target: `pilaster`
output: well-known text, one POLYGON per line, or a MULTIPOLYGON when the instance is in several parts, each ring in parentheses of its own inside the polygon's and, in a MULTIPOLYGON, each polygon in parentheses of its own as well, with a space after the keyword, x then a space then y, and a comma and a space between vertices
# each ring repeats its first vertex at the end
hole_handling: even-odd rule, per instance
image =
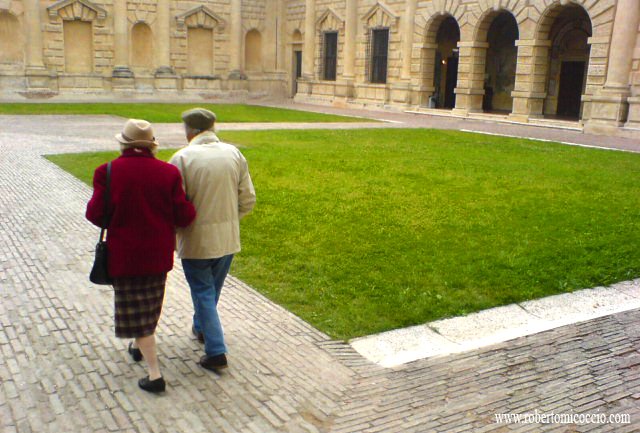
POLYGON ((127 8, 127 0, 114 0, 113 7, 114 49, 114 60, 115 64, 112 74, 113 79, 112 82, 114 88, 129 88, 133 87, 133 73, 129 66, 129 46, 127 8))
POLYGON ((517 40, 516 45, 518 48, 518 52, 515 83, 514 90, 511 94, 513 98, 513 107, 510 117, 516 120, 526 121, 530 118, 542 117, 544 110, 544 102, 547 95, 546 90, 546 84, 548 69, 548 58, 551 41, 547 40, 517 40))
POLYGON ((37 0, 24 0, 24 5, 26 54, 25 61, 26 90, 27 94, 46 94, 55 93, 52 88, 52 74, 45 68, 43 60, 43 49, 42 28, 40 2, 37 0))
POLYGON ((588 112, 589 116, 588 121, 585 126, 585 131, 592 132, 602 132, 613 131, 627 122, 629 113, 630 77, 632 62, 640 20, 640 7, 638 7, 637 0, 618 0, 610 45, 608 53, 609 58, 606 79, 603 87, 593 95, 586 95, 583 99, 589 106, 588 112))
POLYGON ((456 106, 453 112, 459 114, 467 114, 471 112, 481 112, 484 93, 484 78, 486 59, 486 52, 489 46, 488 42, 473 42, 458 42, 459 54, 459 61, 457 86, 454 91, 456 94, 456 106))
POLYGON ((315 73, 315 40, 316 33, 315 29, 316 15, 316 9, 315 0, 305 0, 305 32, 304 37, 303 60, 302 70, 303 72, 303 79, 309 81, 314 79, 315 73))
POLYGON ((241 0, 231 0, 229 29, 230 33, 229 38, 229 80, 239 80, 243 78, 242 69, 242 39, 243 35, 242 28, 242 4, 241 0))

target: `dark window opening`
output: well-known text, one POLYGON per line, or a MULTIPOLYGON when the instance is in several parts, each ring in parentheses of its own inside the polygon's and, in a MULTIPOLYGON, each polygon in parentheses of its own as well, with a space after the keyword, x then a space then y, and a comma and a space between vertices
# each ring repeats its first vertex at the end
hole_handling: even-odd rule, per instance
POLYGON ((372 31, 372 40, 371 77, 370 81, 373 83, 386 83, 387 79, 387 65, 388 55, 389 33, 389 29, 377 29, 372 31))
POLYGON ((324 35, 324 79, 334 81, 336 80, 337 61, 337 42, 338 32, 325 32, 324 35))

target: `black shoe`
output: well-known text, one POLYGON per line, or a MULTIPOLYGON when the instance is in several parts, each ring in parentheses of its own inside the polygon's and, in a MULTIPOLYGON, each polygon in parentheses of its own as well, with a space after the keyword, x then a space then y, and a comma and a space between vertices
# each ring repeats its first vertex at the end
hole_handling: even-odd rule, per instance
POLYGON ((163 377, 161 377, 152 381, 149 378, 149 376, 141 379, 138 382, 139 387, 147 392, 156 393, 164 392, 166 387, 166 383, 163 377))
POLYGON ((132 344, 134 343, 130 342, 128 348, 128 352, 136 363, 143 359, 143 357, 142 353, 139 348, 133 348, 132 344))
POLYGON ((228 367, 227 359, 225 354, 218 355, 205 355, 201 357, 200 361, 200 365, 204 368, 216 372, 220 370, 224 369, 228 367))
POLYGON ((197 339, 200 343, 204 344, 204 334, 201 332, 196 331, 195 327, 193 325, 192 327, 192 331, 193 335, 197 337, 197 339))

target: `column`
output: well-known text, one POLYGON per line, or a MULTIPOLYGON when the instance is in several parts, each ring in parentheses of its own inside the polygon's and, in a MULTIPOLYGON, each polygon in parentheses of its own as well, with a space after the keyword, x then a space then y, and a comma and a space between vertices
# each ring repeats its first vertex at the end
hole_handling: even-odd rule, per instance
POLYGON ((27 70, 40 70, 44 69, 43 54, 43 48, 41 19, 40 2, 37 0, 24 0, 25 27, 26 33, 25 37, 26 47, 26 66, 27 70))
POLYGON ((278 19, 277 0, 264 0, 266 5, 265 20, 265 28, 262 47, 263 55, 262 54, 263 71, 268 72, 274 72, 277 68, 277 27, 278 19))
POLYGON ((605 88, 612 89, 628 93, 629 89, 629 79, 634 51, 640 19, 640 9, 637 0, 618 0, 617 8, 614 21, 613 31, 609 53, 609 62, 606 81, 605 88))
POLYGON ((517 40, 516 45, 518 49, 515 85, 511 95, 513 98, 513 108, 510 117, 518 120, 525 121, 533 117, 543 117, 545 97, 547 97, 546 86, 549 63, 549 52, 551 45, 551 40, 533 40, 517 40))
POLYGON ((457 86, 455 90, 456 96, 456 106, 453 112, 465 115, 471 112, 481 112, 484 93, 484 77, 485 71, 486 53, 489 46, 488 42, 472 42, 458 42, 459 52, 459 65, 457 86))
MULTIPOLYGON (((640 112, 635 106, 639 103, 633 98, 629 99, 630 93, 630 85, 629 80, 638 27, 640 22, 640 7, 638 7, 637 0, 618 0, 609 50, 608 65, 605 84, 596 94, 583 96, 587 121, 585 125, 585 132, 608 134, 614 133, 626 120, 631 125, 640 119, 634 119, 640 112)), ((590 39, 593 56, 594 44, 598 40, 595 36, 590 39)))
POLYGON ((346 0, 346 15, 345 30, 344 53, 344 70, 343 75, 346 80, 353 80, 355 75, 356 39, 357 41, 357 11, 358 5, 357 0, 346 0))
POLYGON ((242 7, 241 0, 231 0, 230 21, 229 61, 230 79, 241 79, 243 76, 241 70, 242 58, 243 54, 242 49, 243 44, 242 43, 242 25, 241 20, 242 16, 242 7))
POLYGON ((277 7, 278 11, 277 16, 277 32, 276 36, 277 50, 277 71, 282 74, 286 81, 286 60, 291 58, 286 56, 290 51, 285 43, 286 39, 287 26, 286 7, 285 0, 277 0, 277 7))
POLYGON ((407 2, 405 12, 403 19, 402 34, 402 44, 401 53, 402 59, 401 80, 405 81, 409 81, 411 77, 411 71, 412 53, 414 34, 414 20, 416 8, 416 0, 406 0, 407 2))
POLYGON ((114 0, 113 9, 114 13, 113 17, 114 29, 114 58, 115 64, 112 76, 118 78, 132 78, 133 74, 129 67, 129 48, 128 33, 127 0, 114 0))
POLYGON ((158 0, 157 8, 156 27, 156 56, 158 63, 158 67, 156 71, 156 76, 161 75, 174 75, 174 72, 171 66, 170 54, 171 48, 171 41, 170 37, 171 31, 170 6, 170 0, 158 0))
POLYGON ((45 68, 43 58, 43 46, 40 1, 36 0, 26 0, 23 2, 25 25, 25 68, 26 86, 27 92, 31 94, 44 95, 52 95, 56 93, 52 88, 52 80, 56 76, 45 68))
POLYGON ((315 0, 305 0, 305 30, 303 54, 303 65, 302 69, 303 73, 303 78, 307 80, 313 80, 315 77, 314 68, 315 70, 315 43, 316 35, 315 22, 316 18, 315 7, 315 0))

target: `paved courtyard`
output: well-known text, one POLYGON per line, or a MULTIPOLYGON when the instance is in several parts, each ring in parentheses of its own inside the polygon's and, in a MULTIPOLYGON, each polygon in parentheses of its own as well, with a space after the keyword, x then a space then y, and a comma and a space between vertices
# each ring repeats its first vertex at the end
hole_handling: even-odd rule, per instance
MULTIPOLYGON (((158 331, 159 356, 169 388, 165 396, 148 395, 137 388, 136 380, 145 374, 143 366, 134 364, 126 353, 126 342, 113 337, 111 288, 90 285, 87 278, 98 231, 84 219, 84 211, 91 189, 40 156, 44 154, 117 148, 112 136, 122 127, 122 119, 107 117, 42 116, 38 117, 0 116, 0 330, 0 432, 288 432, 292 433, 403 432, 640 432, 640 310, 629 311, 559 328, 466 353, 421 360, 386 370, 362 358, 346 343, 334 341, 232 277, 227 280, 220 310, 228 339, 230 368, 218 376, 197 366, 202 348, 190 334, 191 300, 179 266, 170 274, 163 314, 158 331), (496 414, 550 414, 599 421, 594 423, 498 424, 496 414)), ((182 145, 180 125, 161 125, 156 132, 162 144, 182 145)), ((613 146, 638 146, 638 142, 601 139, 613 146)), ((565 132, 566 141, 576 142, 581 135, 565 132)))

